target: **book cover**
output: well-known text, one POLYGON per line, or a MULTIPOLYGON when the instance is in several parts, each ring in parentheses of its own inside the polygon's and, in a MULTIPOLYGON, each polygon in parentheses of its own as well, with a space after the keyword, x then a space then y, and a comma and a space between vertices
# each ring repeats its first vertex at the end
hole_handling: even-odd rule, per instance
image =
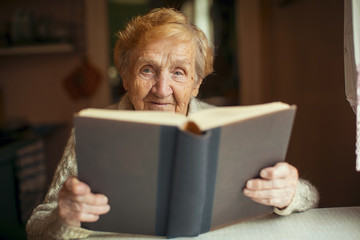
POLYGON ((76 151, 78 164, 79 179, 90 185, 93 192, 103 193, 108 197, 111 210, 94 223, 87 223, 82 226, 90 229, 100 231, 166 236, 170 238, 184 236, 195 236, 226 225, 270 212, 272 208, 254 202, 243 195, 242 191, 247 180, 257 177, 262 168, 270 166, 285 159, 296 107, 281 103, 241 107, 224 107, 205 110, 187 117, 163 112, 146 112, 111 110, 86 110, 75 116, 76 151))

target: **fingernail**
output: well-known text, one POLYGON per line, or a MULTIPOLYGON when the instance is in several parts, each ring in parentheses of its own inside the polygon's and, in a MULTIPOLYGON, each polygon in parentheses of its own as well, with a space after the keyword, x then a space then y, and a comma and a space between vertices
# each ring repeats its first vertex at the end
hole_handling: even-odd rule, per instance
POLYGON ((268 174, 266 170, 261 170, 260 175, 260 177, 264 178, 268 178, 267 177, 268 174))
POLYGON ((108 198, 106 196, 102 196, 101 201, 101 202, 105 204, 106 203, 108 203, 108 198))
POLYGON ((252 188, 253 187, 253 183, 252 180, 248 180, 250 181, 247 181, 246 187, 248 188, 252 188))
POLYGON ((76 187, 76 192, 80 193, 82 194, 87 192, 91 190, 88 189, 88 186, 84 184, 77 184, 76 187))
POLYGON ((248 195, 249 191, 250 190, 244 189, 243 191, 244 195, 248 195))
POLYGON ((111 209, 109 204, 107 205, 106 206, 105 211, 107 212, 111 210, 109 209, 111 209))

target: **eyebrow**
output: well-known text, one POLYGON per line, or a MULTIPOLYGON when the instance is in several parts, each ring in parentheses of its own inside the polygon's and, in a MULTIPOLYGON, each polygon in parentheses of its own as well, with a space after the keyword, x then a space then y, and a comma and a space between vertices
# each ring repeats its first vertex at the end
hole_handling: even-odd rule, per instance
MULTIPOLYGON (((177 58, 173 60, 170 60, 170 66, 185 66, 187 67, 191 65, 191 63, 188 58, 177 58)), ((146 57, 139 57, 137 60, 135 65, 138 67, 144 64, 149 64, 154 66, 158 66, 159 64, 160 63, 152 59, 150 59, 146 57)))
POLYGON ((174 60, 171 64, 171 65, 182 66, 187 66, 187 67, 191 65, 191 63, 188 58, 178 59, 178 58, 174 60))

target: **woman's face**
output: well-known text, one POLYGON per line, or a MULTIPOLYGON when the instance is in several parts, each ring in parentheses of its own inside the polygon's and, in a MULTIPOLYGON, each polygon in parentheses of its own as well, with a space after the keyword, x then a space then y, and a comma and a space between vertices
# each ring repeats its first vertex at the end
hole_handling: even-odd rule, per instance
POLYGON ((132 52, 130 67, 128 77, 124 80, 124 87, 128 92, 131 102, 136 110, 151 110, 175 112, 186 115, 191 96, 196 96, 202 80, 196 81, 195 72, 195 50, 193 42, 179 41, 173 38, 167 38, 142 44, 132 52))

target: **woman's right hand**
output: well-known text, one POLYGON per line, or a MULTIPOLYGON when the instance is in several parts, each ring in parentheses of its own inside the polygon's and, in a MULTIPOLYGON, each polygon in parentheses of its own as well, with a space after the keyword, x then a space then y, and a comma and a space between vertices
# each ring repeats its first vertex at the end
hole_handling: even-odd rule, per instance
POLYGON ((80 181, 75 176, 70 176, 65 182, 58 195, 58 212, 63 221, 70 226, 79 227, 81 226, 81 222, 94 222, 98 220, 100 215, 107 213, 110 209, 108 202, 108 198, 102 194, 96 194, 92 193, 90 187, 86 184, 80 181))

